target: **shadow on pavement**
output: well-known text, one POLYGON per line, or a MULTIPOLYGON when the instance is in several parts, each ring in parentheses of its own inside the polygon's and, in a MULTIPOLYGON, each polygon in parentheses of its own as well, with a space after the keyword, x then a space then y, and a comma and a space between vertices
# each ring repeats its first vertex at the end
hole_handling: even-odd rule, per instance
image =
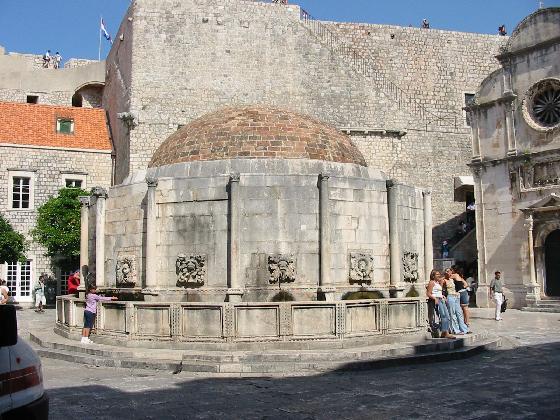
POLYGON ((189 378, 179 375, 108 369, 109 375, 114 374, 115 387, 92 384, 48 390, 51 401, 51 419, 120 418, 124 419, 215 418, 259 419, 272 418, 306 419, 313 418, 393 418, 397 417, 474 418, 557 418, 560 408, 560 342, 544 345, 521 347, 511 350, 488 351, 468 359, 412 366, 400 366, 379 370, 361 370, 350 372, 334 372, 305 377, 203 378, 189 378))

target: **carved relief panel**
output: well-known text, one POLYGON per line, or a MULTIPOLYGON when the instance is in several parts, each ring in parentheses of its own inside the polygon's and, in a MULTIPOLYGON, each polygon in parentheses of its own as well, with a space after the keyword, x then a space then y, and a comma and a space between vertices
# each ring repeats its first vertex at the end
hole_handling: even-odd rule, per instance
POLYGON ((405 251, 403 254, 402 261, 403 267, 402 265, 403 280, 406 282, 413 283, 419 280, 418 268, 418 257, 419 257, 418 253, 411 252, 405 251))
POLYGON ((277 254, 268 256, 268 269, 270 274, 269 281, 270 284, 293 283, 296 279, 296 266, 294 257, 291 255, 285 255, 277 254))
POLYGON ((135 287, 137 283, 137 261, 136 256, 132 255, 122 255, 117 258, 116 269, 116 283, 117 287, 135 287))
POLYGON ((354 252, 349 253, 350 266, 349 277, 349 282, 352 284, 371 284, 373 280, 374 260, 372 255, 364 253, 354 252))
POLYGON ((204 285, 206 278, 206 255, 193 255, 179 254, 176 261, 177 286, 186 288, 199 287, 204 285))

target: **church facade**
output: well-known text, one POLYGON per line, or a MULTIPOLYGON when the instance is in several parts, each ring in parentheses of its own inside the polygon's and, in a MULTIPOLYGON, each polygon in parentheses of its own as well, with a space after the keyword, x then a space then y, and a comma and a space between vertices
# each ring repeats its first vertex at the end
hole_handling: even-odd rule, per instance
POLYGON ((496 271, 501 271, 506 285, 505 293, 516 307, 541 305, 560 296, 560 268, 558 264, 560 253, 560 8, 540 9, 520 23, 498 56, 502 66, 486 78, 478 90, 473 104, 469 109, 473 124, 473 157, 470 165, 475 176, 475 188, 477 207, 477 235, 480 284, 477 301, 488 302, 488 285, 496 271))

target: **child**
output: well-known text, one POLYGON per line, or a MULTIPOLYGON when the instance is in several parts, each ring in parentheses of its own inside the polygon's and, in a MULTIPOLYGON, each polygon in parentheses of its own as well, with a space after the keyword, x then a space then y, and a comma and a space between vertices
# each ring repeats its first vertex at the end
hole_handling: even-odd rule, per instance
POLYGON ((91 284, 92 285, 88 285, 86 293, 86 305, 84 313, 84 327, 82 333, 81 344, 90 344, 94 343, 89 339, 90 332, 94 325, 95 319, 96 318, 97 302, 102 301, 107 301, 118 300, 118 297, 105 297, 97 295, 96 292, 97 291, 96 286, 91 284))

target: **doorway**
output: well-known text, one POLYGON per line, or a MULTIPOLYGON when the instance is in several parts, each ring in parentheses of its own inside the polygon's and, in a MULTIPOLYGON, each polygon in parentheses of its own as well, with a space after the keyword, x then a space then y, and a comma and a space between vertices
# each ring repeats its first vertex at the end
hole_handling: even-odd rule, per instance
POLYGON ((546 286, 545 293, 548 296, 560 297, 560 230, 555 230, 548 235, 545 242, 545 253, 546 275, 546 280, 545 282, 546 286))
POLYGON ((29 260, 24 262, 20 262, 6 263, 6 274, 7 286, 9 290, 9 294, 12 301, 21 302, 31 302, 33 298, 32 293, 32 261, 29 260))

